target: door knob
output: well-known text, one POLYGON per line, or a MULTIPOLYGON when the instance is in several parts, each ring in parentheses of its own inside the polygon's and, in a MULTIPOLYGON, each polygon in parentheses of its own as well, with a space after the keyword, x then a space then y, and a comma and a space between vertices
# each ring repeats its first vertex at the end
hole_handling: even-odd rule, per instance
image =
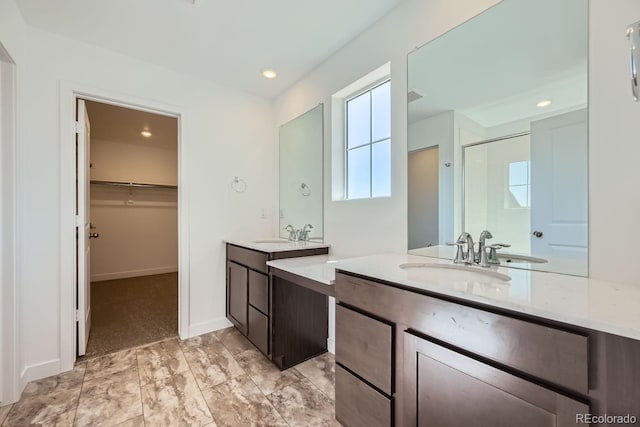
POLYGON ((99 233, 90 233, 89 236, 90 240, 92 238, 99 238, 99 233))
POLYGON ((537 238, 541 238, 543 236, 543 232, 541 231, 533 231, 533 236, 535 236, 537 238))

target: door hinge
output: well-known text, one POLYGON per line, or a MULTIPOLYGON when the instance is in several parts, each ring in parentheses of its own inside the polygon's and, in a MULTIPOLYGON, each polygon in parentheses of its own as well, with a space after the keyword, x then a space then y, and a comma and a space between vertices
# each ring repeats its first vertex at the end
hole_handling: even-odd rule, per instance
POLYGON ((80 215, 75 215, 74 219, 74 223, 76 227, 83 225, 83 221, 81 219, 80 215))
POLYGON ((81 122, 75 121, 74 126, 75 133, 78 134, 84 131, 80 123, 81 122))
POLYGON ((77 322, 79 319, 79 310, 75 310, 75 321, 77 322))

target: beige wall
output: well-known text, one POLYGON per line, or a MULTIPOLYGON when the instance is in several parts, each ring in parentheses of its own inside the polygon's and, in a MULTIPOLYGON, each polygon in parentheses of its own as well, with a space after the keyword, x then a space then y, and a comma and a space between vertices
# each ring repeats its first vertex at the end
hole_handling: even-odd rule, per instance
POLYGON ((96 139, 92 137, 91 144, 91 179, 102 180, 147 183, 171 185, 177 185, 178 180, 177 175, 178 171, 177 154, 177 139, 175 149, 169 149, 150 145, 130 144, 96 139))
MULTIPOLYGON (((113 187, 94 184, 91 188, 90 222, 96 226, 92 231, 99 233, 100 237, 91 241, 91 281, 98 281, 178 271, 178 217, 177 190, 169 189, 113 187)), ((176 149, 170 149, 100 140, 91 140, 91 180, 98 180, 176 185, 177 181, 177 138, 176 134, 176 149)))

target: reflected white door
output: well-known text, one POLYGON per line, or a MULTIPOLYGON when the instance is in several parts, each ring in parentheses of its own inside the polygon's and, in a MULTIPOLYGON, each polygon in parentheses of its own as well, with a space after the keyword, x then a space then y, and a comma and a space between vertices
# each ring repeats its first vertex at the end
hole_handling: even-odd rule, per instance
POLYGON ((90 184, 89 180, 90 166, 90 124, 84 100, 78 100, 77 111, 78 120, 76 124, 77 144, 77 214, 76 218, 77 234, 77 327, 78 356, 85 355, 91 324, 90 297, 90 230, 90 184))
POLYGON ((584 109, 537 121, 531 124, 531 252, 534 256, 545 258, 562 269, 565 273, 583 275, 588 275, 587 253, 588 239, 588 184, 587 167, 588 161, 587 110, 584 109))

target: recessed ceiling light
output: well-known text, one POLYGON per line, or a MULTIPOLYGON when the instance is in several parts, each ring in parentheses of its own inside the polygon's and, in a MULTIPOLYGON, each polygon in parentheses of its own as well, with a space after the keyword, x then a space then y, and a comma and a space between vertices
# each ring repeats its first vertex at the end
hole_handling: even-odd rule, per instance
POLYGON ((146 138, 150 138, 152 135, 152 133, 148 130, 143 130, 142 132, 141 130, 141 135, 146 138))
POLYGON ((547 100, 542 100, 537 103, 536 106, 542 108, 546 107, 550 105, 551 105, 552 101, 549 99, 545 99, 547 100))
POLYGON ((273 79, 277 77, 277 73, 274 70, 270 69, 264 69, 262 72, 262 76, 268 79, 273 79))

